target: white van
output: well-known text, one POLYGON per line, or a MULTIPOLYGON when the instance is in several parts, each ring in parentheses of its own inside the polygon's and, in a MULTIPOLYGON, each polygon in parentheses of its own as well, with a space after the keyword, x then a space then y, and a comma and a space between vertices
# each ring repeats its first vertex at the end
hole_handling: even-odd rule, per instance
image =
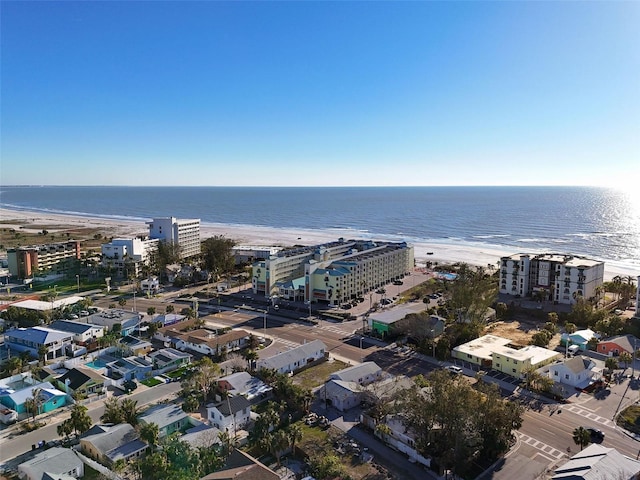
POLYGON ((580 349, 579 345, 572 345, 568 347, 567 351, 569 356, 573 356, 578 353, 580 349))

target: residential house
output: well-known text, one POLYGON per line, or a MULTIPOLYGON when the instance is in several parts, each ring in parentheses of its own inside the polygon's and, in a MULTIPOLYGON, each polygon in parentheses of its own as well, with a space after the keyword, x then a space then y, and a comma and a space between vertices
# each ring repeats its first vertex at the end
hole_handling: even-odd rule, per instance
POLYGON ((346 411, 359 405, 363 397, 363 390, 361 385, 356 382, 350 381, 344 381, 336 379, 332 379, 325 383, 320 392, 322 398, 325 404, 333 407, 342 412, 346 411))
POLYGON ((25 403, 36 395, 40 398, 39 414, 46 413, 66 405, 67 401, 67 395, 63 392, 57 389, 49 382, 36 383, 18 382, 4 382, 4 378, 0 386, 0 403, 19 414, 24 413, 28 413, 25 403))
POLYGON ((582 356, 576 356, 574 357, 565 359, 547 366, 542 373, 546 374, 556 382, 564 384, 581 389, 586 387, 592 382, 599 379, 602 373, 601 369, 597 367, 595 362, 588 357, 582 356))
POLYGON ((88 396, 94 394, 102 394, 105 390, 105 383, 106 379, 95 370, 90 368, 80 367, 80 366, 71 369, 57 379, 58 386, 69 395, 73 395, 88 396))
POLYGON ((227 431, 235 433, 247 426, 250 420, 250 403, 244 396, 235 396, 233 397, 228 397, 217 403, 207 405, 207 417, 211 425, 222 431, 227 431))
POLYGON ((134 312, 120 309, 109 309, 91 315, 87 317, 82 317, 79 321, 104 327, 110 331, 119 331, 122 337, 133 334, 134 330, 138 328, 141 320, 141 316, 138 312, 134 312))
POLYGON ((180 437, 180 440, 189 444, 194 448, 203 447, 208 448, 221 443, 218 435, 222 432, 214 427, 203 423, 203 424, 190 428, 180 437))
POLYGON ((145 355, 153 349, 152 344, 149 342, 133 336, 129 335, 122 337, 119 342, 121 346, 125 346, 130 355, 140 356, 141 355, 145 355))
POLYGON ((118 380, 128 381, 133 379, 142 380, 150 376, 153 368, 153 364, 142 357, 132 356, 116 360, 107 364, 107 373, 109 377, 118 380))
POLYGON ((159 436, 164 437, 176 432, 180 432, 186 429, 192 423, 189 415, 183 411, 180 405, 169 404, 167 405, 158 405, 147 410, 139 416, 140 423, 147 424, 155 423, 159 429, 159 436))
POLYGON ((374 362, 364 362, 364 363, 349 367, 335 372, 330 375, 329 379, 332 380, 334 379, 349 382, 355 382, 360 385, 365 385, 382 379, 383 375, 382 369, 374 362))
POLYGON ((573 456, 565 463, 555 470, 552 480, 595 480, 604 479, 627 480, 637 480, 640 476, 640 461, 633 459, 622 454, 613 448, 608 448, 594 442, 573 456))
POLYGON ((258 360, 257 365, 258 369, 264 368, 274 370, 279 373, 293 373, 313 363, 326 358, 327 353, 325 344, 318 339, 287 351, 275 355, 267 358, 258 360))
POLYGON ((104 336, 105 327, 77 321, 62 320, 58 320, 51 323, 50 327, 56 330, 72 334, 73 342, 83 346, 88 344, 95 343, 100 338, 104 336))
POLYGON ((250 334, 246 331, 242 330, 235 330, 219 335, 205 329, 198 329, 183 334, 174 339, 175 347, 180 350, 190 350, 199 353, 212 356, 218 356, 226 352, 230 352, 238 350, 247 345, 250 334))
POLYGON ((516 378, 524 378, 525 372, 530 369, 537 369, 552 362, 561 357, 561 354, 555 351, 533 345, 529 345, 520 349, 516 349, 506 346, 498 346, 492 353, 492 368, 499 371, 516 378))
POLYGON ((72 449, 58 447, 54 447, 38 453, 31 459, 18 465, 18 477, 27 480, 43 480, 48 478, 57 479, 66 475, 72 478, 80 478, 84 476, 84 464, 80 458, 72 449))
POLYGON ((406 423, 401 414, 388 414, 378 422, 365 414, 362 419, 364 424, 368 426, 374 430, 374 434, 382 440, 385 444, 389 445, 394 449, 407 455, 411 463, 418 463, 427 467, 431 467, 431 459, 423 456, 416 450, 416 435, 414 431, 406 426, 406 423), (386 425, 389 429, 375 429, 381 423, 386 425))
POLYGON ((270 397, 272 391, 272 387, 263 382, 259 379, 250 375, 248 372, 238 372, 221 378, 217 381, 217 385, 220 390, 230 396, 243 396, 253 404, 258 403, 270 397))
POLYGON ((228 457, 224 466, 220 469, 201 478, 200 480, 280 480, 280 476, 272 470, 248 454, 238 449, 234 449, 228 457))
POLYGON ((600 335, 599 335, 590 329, 586 329, 582 330, 579 330, 571 334, 563 333, 561 336, 560 345, 566 345, 568 340, 568 346, 574 345, 578 345, 580 350, 584 351, 588 350, 588 345, 589 341, 593 338, 600 339, 600 335))
MULTIPOLYGON (((183 321, 187 317, 184 315, 172 313, 166 313, 168 314, 160 315, 156 316, 152 321, 158 324, 159 328, 166 327, 172 325, 177 324, 183 321)), ((195 324, 195 319, 194 322, 195 324)))
POLYGON ((364 382, 364 378, 360 377, 363 381, 361 384, 355 376, 352 381, 332 378, 321 388, 320 395, 327 405, 330 405, 341 411, 346 411, 357 406, 363 402, 372 403, 389 402, 395 392, 409 388, 415 384, 405 376, 398 376, 392 377, 388 376, 371 382, 364 382))
POLYGON ((106 425, 98 425, 94 426, 80 437, 80 446, 83 453, 103 464, 110 467, 119 460, 127 461, 131 459, 136 459, 143 456, 148 446, 144 441, 140 440, 138 433, 134 427, 127 423, 124 423, 110 426, 106 425))
POLYGON ((597 344, 597 352, 609 356, 619 356, 623 351, 633 355, 633 352, 637 350, 640 346, 640 342, 634 335, 621 335, 602 340, 597 344))
POLYGON ((45 359, 52 359, 66 356, 72 348, 73 335, 67 332, 60 331, 45 327, 31 327, 15 329, 5 332, 5 344, 8 350, 12 352, 28 352, 33 358, 39 358, 39 351, 40 347, 45 347, 47 351, 45 359))
POLYGON ((197 329, 197 324, 196 319, 191 319, 189 320, 185 320, 162 327, 154 334, 154 339, 167 343, 175 343, 181 336, 187 332, 192 331, 197 329))
POLYGON ((161 371, 162 373, 172 371, 186 365, 190 364, 193 357, 191 354, 179 351, 172 348, 164 348, 159 350, 152 352, 147 355, 153 364, 153 369, 157 371, 161 371))

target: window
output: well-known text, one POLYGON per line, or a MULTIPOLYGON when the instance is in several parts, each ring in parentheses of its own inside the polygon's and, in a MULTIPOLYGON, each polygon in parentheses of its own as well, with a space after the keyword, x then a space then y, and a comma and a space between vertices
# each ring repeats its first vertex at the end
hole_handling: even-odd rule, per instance
POLYGON ((512 373, 516 373, 516 369, 514 369, 516 368, 512 369, 512 373))
POLYGON ((559 375, 558 371, 554 371, 554 376, 558 376, 559 375))
POLYGON ((565 374, 565 379, 569 379, 569 374, 565 374))

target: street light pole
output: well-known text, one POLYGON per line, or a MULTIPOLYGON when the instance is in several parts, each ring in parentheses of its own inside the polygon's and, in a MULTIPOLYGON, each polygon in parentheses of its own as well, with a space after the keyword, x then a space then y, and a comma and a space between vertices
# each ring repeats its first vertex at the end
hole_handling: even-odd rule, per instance
POLYGON ((263 325, 265 341, 266 341, 266 337, 267 319, 267 310, 264 310, 263 313, 263 317, 264 325, 263 325))

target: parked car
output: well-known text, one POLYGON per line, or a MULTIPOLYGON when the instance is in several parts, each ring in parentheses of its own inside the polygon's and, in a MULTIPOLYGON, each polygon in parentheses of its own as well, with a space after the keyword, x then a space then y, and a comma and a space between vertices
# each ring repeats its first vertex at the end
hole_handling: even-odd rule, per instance
POLYGON ((385 294, 386 292, 387 291, 383 288, 380 288, 376 290, 376 293, 381 294, 385 294))
POLYGON ((394 282, 393 280, 393 285, 403 285, 403 281, 399 280, 395 280, 394 282))
POLYGON ((446 366, 445 369, 446 370, 451 373, 457 375, 462 374, 463 372, 462 368, 458 366, 453 365, 451 366, 446 366))

